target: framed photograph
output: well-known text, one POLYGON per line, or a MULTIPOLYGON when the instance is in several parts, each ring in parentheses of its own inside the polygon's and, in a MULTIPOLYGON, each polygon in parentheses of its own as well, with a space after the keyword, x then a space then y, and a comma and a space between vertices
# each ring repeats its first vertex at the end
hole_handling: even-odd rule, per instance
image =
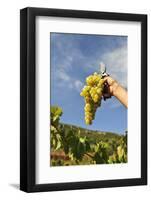
POLYGON ((20 11, 20 189, 27 192, 33 192, 63 190, 114 187, 141 185, 147 185, 147 15, 139 14, 134 14, 70 10, 39 8, 25 8, 20 11))

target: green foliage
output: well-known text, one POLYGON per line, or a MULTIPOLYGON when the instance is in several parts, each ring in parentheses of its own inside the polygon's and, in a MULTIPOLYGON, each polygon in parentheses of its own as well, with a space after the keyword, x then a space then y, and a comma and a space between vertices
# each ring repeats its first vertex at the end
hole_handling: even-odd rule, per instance
POLYGON ((60 117, 63 113, 62 109, 60 107, 56 106, 52 106, 50 110, 51 112, 51 124, 54 125, 58 126, 58 124, 60 117))
POLYGON ((64 153, 69 159, 67 161, 59 158, 57 159, 51 159, 51 165, 54 166, 70 165, 83 164, 104 164, 123 163, 127 163, 127 136, 120 136, 116 134, 108 133, 103 133, 96 131, 92 131, 78 127, 60 123, 60 118, 63 113, 62 109, 57 106, 52 106, 51 109, 51 129, 50 127, 51 133, 51 152, 56 152, 60 151, 64 153))
POLYGON ((52 145, 54 149, 57 150, 61 148, 62 144, 60 132, 59 127, 59 123, 60 117, 63 113, 61 108, 57 106, 52 106, 50 110, 51 112, 51 117, 50 115, 51 121, 51 128, 50 126, 51 134, 51 147, 52 145))
POLYGON ((93 159, 95 160, 96 164, 103 164, 107 163, 108 157, 108 147, 107 143, 101 142, 100 142, 96 144, 94 148, 95 154, 94 153, 94 158, 93 159))

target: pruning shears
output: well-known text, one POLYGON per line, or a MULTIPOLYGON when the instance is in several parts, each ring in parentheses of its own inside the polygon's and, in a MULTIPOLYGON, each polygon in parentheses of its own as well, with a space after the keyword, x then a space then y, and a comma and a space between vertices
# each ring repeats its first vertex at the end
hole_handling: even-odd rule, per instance
POLYGON ((99 68, 100 73, 102 77, 105 77, 110 75, 106 73, 106 67, 104 63, 102 62, 101 61, 99 68))
MULTIPOLYGON (((100 73, 103 78, 109 76, 108 72, 107 74, 106 71, 106 67, 104 63, 102 62, 101 61, 99 69, 100 73)), ((109 86, 107 82, 105 82, 104 90, 103 94, 104 93, 103 97, 104 101, 109 98, 111 98, 111 96, 109 92, 109 86)))

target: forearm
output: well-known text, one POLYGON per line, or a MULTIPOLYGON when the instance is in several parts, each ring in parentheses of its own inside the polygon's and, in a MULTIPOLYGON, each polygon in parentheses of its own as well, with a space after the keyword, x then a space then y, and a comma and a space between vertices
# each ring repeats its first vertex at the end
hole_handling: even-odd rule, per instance
POLYGON ((114 87, 113 94, 127 109, 128 105, 128 96, 127 92, 122 86, 117 83, 116 84, 114 87))

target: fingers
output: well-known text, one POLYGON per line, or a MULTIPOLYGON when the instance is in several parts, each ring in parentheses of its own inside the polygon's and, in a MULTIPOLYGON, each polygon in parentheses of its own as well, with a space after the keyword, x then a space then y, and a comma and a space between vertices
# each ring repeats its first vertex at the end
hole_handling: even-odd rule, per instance
POLYGON ((104 91, 104 95, 102 95, 106 98, 104 99, 108 98, 112 98, 110 97, 113 96, 113 89, 116 82, 112 77, 108 76, 106 77, 104 77, 105 83, 104 91))
POLYGON ((116 82, 114 79, 109 76, 105 77, 104 76, 104 80, 109 84, 107 85, 111 86, 115 83, 113 82, 116 82))

